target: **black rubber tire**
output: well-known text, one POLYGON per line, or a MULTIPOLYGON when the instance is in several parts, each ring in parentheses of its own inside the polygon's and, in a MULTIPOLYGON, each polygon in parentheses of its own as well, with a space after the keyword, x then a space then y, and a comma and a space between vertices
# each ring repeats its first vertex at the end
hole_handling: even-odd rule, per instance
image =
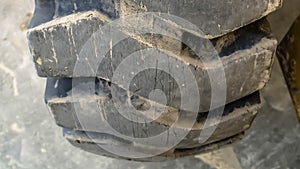
MULTIPOLYGON (((232 3, 216 0, 180 1, 167 0, 163 1, 141 0, 134 1, 128 0, 90 0, 86 1, 78 0, 63 1, 51 0, 36 0, 35 12, 28 30, 28 37, 29 45, 39 76, 47 78, 47 86, 45 96, 45 100, 57 124, 64 129, 64 135, 71 144, 84 150, 97 154, 115 158, 140 161, 159 161, 203 153, 231 144, 240 139, 243 134, 251 125, 261 105, 259 92, 269 80, 277 42, 272 36, 268 23, 263 17, 272 12, 281 6, 281 0, 272 1, 268 0, 252 0, 236 1, 232 3), (196 41, 203 38, 214 46, 223 63, 226 78, 227 92, 226 105, 220 102, 219 107, 225 106, 224 112, 220 124, 208 126, 217 129, 208 140, 203 143, 199 143, 199 137, 208 115, 211 99, 209 79, 205 68, 198 66, 199 60, 191 49, 184 43, 163 36, 149 35, 142 35, 138 39, 130 37, 111 48, 113 55, 106 56, 101 68, 92 73, 87 67, 81 67, 78 75, 73 73, 78 57, 78 52, 92 35, 99 30, 99 26, 124 16, 146 12, 166 12, 180 17, 197 26, 204 32, 203 36, 195 35, 192 30, 178 29, 182 34, 182 41, 196 41), (177 59, 187 65, 192 70, 198 85, 203 86, 199 90, 201 101, 198 112, 191 112, 181 109, 181 97, 178 85, 170 75, 159 72, 162 76, 157 76, 157 69, 140 75, 136 80, 138 87, 126 90, 120 85, 111 83, 111 76, 114 68, 131 53, 147 48, 154 48, 168 51, 168 57, 177 59), (182 140, 170 150, 159 155, 147 158, 130 158, 111 153, 101 148, 101 144, 116 143, 115 147, 128 147, 134 151, 149 152, 155 148, 148 145, 141 145, 137 148, 136 144, 111 133, 105 133, 101 124, 101 120, 97 113, 106 114, 106 119, 119 133, 132 137, 147 137, 168 130, 177 118, 182 118, 188 122, 196 121, 194 125, 182 140), (162 104, 148 97, 150 90, 161 89, 168 97, 161 118, 153 119, 146 115, 141 117, 152 120, 146 127, 140 124, 125 120, 115 108, 111 96, 111 88, 117 89, 119 100, 129 100, 139 110, 147 109, 148 103, 162 104), (80 115, 76 107, 83 108, 85 113, 80 115), (100 108, 89 107, 90 103, 96 103, 100 108), (93 88, 81 88, 86 84, 92 84, 93 88), (196 119, 189 119, 189 114, 196 114, 196 119), (72 90, 77 90, 77 95, 73 94, 72 90), (185 62, 184 57, 187 57, 189 62, 185 62), (162 85, 156 85, 158 80, 162 85), (148 130, 147 135, 142 131, 148 130), (97 127, 103 129, 97 131, 97 127), (172 81, 172 85, 168 84, 172 81)), ((95 62, 95 58, 90 58, 83 62, 85 66, 95 62)), ((184 126, 178 125, 175 129, 188 130, 184 126)), ((207 44, 197 44, 198 49, 202 49, 207 44)), ((161 28, 166 29, 173 26, 168 22, 164 22, 168 26, 161 28)), ((212 66, 212 70, 217 69, 217 66, 212 66)), ((140 24, 146 24, 147 20, 140 24)), ((98 51, 91 47, 92 51, 98 51)))

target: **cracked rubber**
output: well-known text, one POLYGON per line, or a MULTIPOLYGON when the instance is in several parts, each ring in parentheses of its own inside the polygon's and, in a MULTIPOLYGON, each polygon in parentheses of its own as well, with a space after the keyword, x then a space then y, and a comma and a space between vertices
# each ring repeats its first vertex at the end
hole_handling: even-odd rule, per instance
MULTIPOLYGON (((28 29, 28 44, 39 76, 47 78, 47 85, 45 95, 45 101, 58 126, 63 128, 64 137, 73 145, 86 151, 100 155, 121 159, 140 161, 160 161, 209 152, 231 144, 241 139, 244 133, 251 125, 261 105, 259 90, 263 88, 269 79, 277 42, 271 34, 270 26, 264 17, 270 13, 281 7, 282 0, 189 0, 167 0, 163 1, 143 0, 35 0, 35 11, 28 29), (188 86, 191 81, 186 81, 182 84, 177 84, 176 80, 170 74, 154 68, 136 74, 128 89, 117 83, 112 83, 114 72, 124 59, 131 54, 150 50, 159 49, 159 54, 163 53, 169 60, 175 60, 184 66, 169 65, 169 69, 178 66, 179 70, 187 67, 192 73, 199 88, 200 102, 198 112, 194 112, 181 108, 181 99, 180 86, 188 86), (179 34, 179 39, 176 40, 166 36, 147 33, 133 36, 135 31, 128 22, 128 27, 120 31, 129 37, 110 47, 100 64, 97 63, 100 51, 96 44, 104 44, 109 45, 115 42, 111 39, 102 39, 93 33, 103 30, 103 26, 116 20, 130 15, 143 14, 145 12, 157 12, 150 18, 140 19, 137 27, 143 29, 150 25, 162 32, 169 31, 179 34), (162 147, 157 147, 134 142, 127 138, 147 138, 170 130, 171 125, 175 130, 168 135, 177 137, 176 132, 188 132, 188 134, 168 151, 149 158, 135 158, 125 157, 105 150, 101 145, 108 145, 138 153, 151 153, 165 146, 159 142, 162 147), (226 83, 226 103, 217 103, 216 110, 225 105, 224 112, 218 125, 214 123, 205 126, 212 97, 210 79, 208 75, 208 70, 215 71, 223 68, 227 80, 217 79, 226 83), (141 113, 129 112, 140 120, 150 121, 144 124, 128 120, 119 111, 113 97, 117 97, 121 105, 129 102, 141 113), (198 27, 203 32, 199 33, 183 24, 172 22, 159 13, 166 13, 179 16, 198 27), (150 98, 149 93, 159 88, 166 96, 166 103, 150 98), (199 142, 200 134, 204 131, 217 127, 215 131, 209 139, 204 142, 199 142), (212 61, 205 64, 200 59, 218 54, 223 65, 216 64, 212 61), (199 58, 193 50, 204 51, 210 44, 213 52, 205 53, 199 58), (85 58, 79 58, 80 52, 88 50, 85 58), (115 131, 111 131, 104 122, 108 123, 115 131), (194 124, 190 129, 187 124, 194 124), (187 42, 196 42, 191 45, 187 42), (90 68, 96 66, 96 69, 90 68)), ((157 65, 163 64, 165 61, 155 57, 157 65)), ((218 84, 218 89, 222 89, 221 83, 214 82, 218 84)), ((139 63, 131 62, 128 67, 139 63)), ((190 93, 192 99, 194 93, 190 93)))
MULTIPOLYGON (((111 135, 115 138, 120 134, 127 137, 140 138, 145 138, 152 137, 168 130, 178 118, 182 122, 174 126, 183 132, 190 129, 185 128, 185 123, 194 123, 187 114, 192 112, 186 112, 165 106, 157 106, 155 110, 160 112, 147 112, 153 114, 157 113, 161 115, 158 119, 153 119, 145 113, 138 117, 152 121, 148 123, 142 124, 130 121, 123 117, 116 108, 111 97, 111 88, 118 87, 100 80, 99 85, 95 84, 95 79, 84 78, 79 80, 48 78, 46 94, 46 102, 58 125, 69 130, 76 131, 81 131, 95 133, 99 133, 111 135), (104 123, 106 122, 118 132, 110 131, 108 126, 104 123), (90 86, 94 86, 98 90, 93 90, 90 86)), ((198 113, 197 120, 189 133, 179 144, 174 146, 175 149, 192 149, 223 140, 243 132, 250 127, 252 122, 256 115, 258 110, 261 106, 259 93, 257 92, 235 102, 226 105, 223 115, 216 130, 210 138, 204 143, 200 144, 198 140, 203 129, 204 124, 206 120, 207 112, 198 113)), ((138 110, 143 110, 146 106, 145 102, 152 102, 146 99, 133 97, 123 90, 119 88, 117 96, 122 100, 127 100, 131 98, 131 103, 141 105, 138 110)), ((206 127, 213 128, 214 124, 206 127)))
MULTIPOLYGON (((199 111, 208 111, 211 105, 211 88, 209 72, 224 69, 225 79, 218 79, 226 83, 226 103, 229 103, 263 88, 269 79, 277 42, 271 35, 267 21, 263 20, 231 33, 217 39, 211 40, 212 46, 220 56, 221 64, 217 64, 215 60, 203 63, 190 49, 177 41, 158 36, 143 36, 137 40, 136 38, 128 38, 120 42, 98 63, 99 58, 97 54, 100 52, 96 45, 88 45, 88 52, 85 57, 78 57, 83 44, 91 37, 95 42, 101 43, 101 37, 97 37, 91 36, 94 31, 98 30, 100 25, 105 23, 101 14, 93 12, 78 14, 57 20, 35 28, 28 31, 30 46, 36 65, 39 75, 45 77, 64 77, 68 78, 91 77, 98 77, 111 82, 116 70, 125 59, 131 54, 142 50, 148 52, 151 48, 158 49, 162 49, 169 52, 157 51, 161 54, 164 54, 169 60, 156 58, 156 65, 162 67, 167 62, 179 64, 169 64, 169 70, 182 70, 187 73, 190 71, 198 86, 200 98, 199 111), (158 45, 156 46, 148 45, 150 43, 158 45)), ((178 84, 168 72, 161 71, 157 69, 148 69, 137 74, 131 83, 129 90, 137 95, 148 98, 149 93, 155 89, 161 89, 167 96, 167 105, 176 108, 180 108, 182 100, 179 85, 189 85, 189 81, 181 82, 184 84, 178 84)), ((184 33, 182 38, 186 41, 191 41, 200 42, 196 48, 200 49, 206 45, 205 41, 201 40, 189 33, 184 33)), ((215 90, 221 90, 225 86, 217 82, 215 90)), ((215 103, 215 108, 222 106, 222 100, 215 103)), ((136 65, 138 62, 130 62, 129 65, 136 65)), ((142 58, 140 62, 148 62, 142 58)), ((195 93, 189 93, 190 96, 195 93)), ((121 84, 117 84, 121 88, 121 84)))
POLYGON ((170 0, 161 1, 143 0, 139 0, 135 1, 131 0, 90 0, 86 1, 78 0, 59 0, 61 1, 53 0, 36 0, 34 17, 30 25, 30 28, 34 27, 60 17, 76 13, 88 11, 97 11, 113 20, 124 16, 131 15, 143 12, 157 12, 166 13, 180 17, 190 22, 201 29, 204 33, 206 38, 212 39, 213 38, 219 37, 251 23, 267 15, 281 7, 282 3, 282 0, 234 0, 225 0, 221 1, 217 0, 188 0, 190 1, 180 0, 176 1, 170 0))

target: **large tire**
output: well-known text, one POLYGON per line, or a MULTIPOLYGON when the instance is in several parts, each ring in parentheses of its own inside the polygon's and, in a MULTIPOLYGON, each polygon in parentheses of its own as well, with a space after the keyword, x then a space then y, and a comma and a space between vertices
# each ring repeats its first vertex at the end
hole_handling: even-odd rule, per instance
MULTIPOLYGON (((64 135, 71 144, 90 152, 110 157, 142 161, 158 161, 207 152, 232 143, 240 139, 242 134, 250 127, 261 105, 259 92, 269 80, 277 42, 272 36, 268 23, 263 17, 280 7, 282 0, 262 0, 230 1, 208 0, 189 1, 181 0, 177 1, 123 0, 100 1, 92 0, 86 1, 76 0, 66 1, 44 0, 36 0, 35 12, 28 31, 29 46, 36 66, 38 75, 47 78, 47 85, 45 97, 46 102, 57 124, 64 129, 64 135), (181 96, 179 86, 170 74, 154 69, 137 74, 133 81, 134 85, 127 89, 120 84, 111 82, 114 71, 128 55, 141 50, 147 50, 152 48, 166 51, 166 57, 177 61, 188 67, 194 76, 197 85, 201 87, 199 91, 201 101, 195 113, 181 106, 181 96), (167 20, 161 19, 159 13, 157 19, 163 23, 161 29, 165 31, 174 27, 181 35, 181 41, 164 36, 149 34, 144 34, 137 36, 131 36, 112 47, 101 63, 101 67, 96 70, 91 70, 89 66, 97 63, 98 58, 96 45, 92 46, 84 46, 90 38, 101 44, 100 40, 93 37, 100 27, 117 19, 131 14, 135 15, 146 11, 167 13, 176 15, 199 27, 203 33, 199 35, 192 30, 183 28, 167 20), (118 132, 128 137, 146 138, 168 130, 176 120, 181 118, 185 123, 193 123, 191 129, 180 123, 174 127, 180 131, 188 131, 187 135, 177 144, 168 151, 152 157, 142 158, 125 157, 102 149, 101 145, 110 144, 120 148, 128 147, 133 151, 150 153, 158 147, 135 143, 107 130, 102 122, 106 121, 118 132), (209 63, 210 67, 201 66, 202 62, 185 42, 194 41, 200 42, 195 45, 197 49, 205 49, 206 44, 199 38, 212 45, 213 50, 220 56, 226 79, 220 79, 220 84, 226 84, 226 102, 218 101, 213 109, 217 110, 224 106, 224 112, 220 119, 220 123, 205 126, 212 97, 211 90, 210 78, 207 72, 220 69, 220 65, 214 64, 213 60, 209 63), (144 125, 128 120, 119 114, 112 98, 113 88, 117 95, 118 99, 128 101, 137 109, 143 111, 148 109, 148 105, 156 105, 153 114, 162 114, 158 119, 146 114, 140 113, 139 118, 152 121, 144 125), (165 104, 149 97, 149 93, 157 88, 167 96, 165 104), (205 129, 216 129, 209 139, 203 142, 199 142, 200 133, 205 129), (78 55, 86 47, 90 49, 89 57, 81 60, 78 55), (81 68, 76 65, 78 59, 82 64, 81 68), (197 114, 192 120, 190 114, 197 114)), ((142 20, 139 26, 148 25, 148 20, 142 20)), ((123 33, 130 35, 130 30, 124 29, 123 33)), ((157 59, 157 64, 164 61, 157 59)), ((222 85, 216 87, 222 89, 222 85)))

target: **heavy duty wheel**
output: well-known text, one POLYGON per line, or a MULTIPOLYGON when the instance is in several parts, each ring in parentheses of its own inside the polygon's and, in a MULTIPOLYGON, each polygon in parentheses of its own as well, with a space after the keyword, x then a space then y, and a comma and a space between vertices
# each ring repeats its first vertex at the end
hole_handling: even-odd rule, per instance
POLYGON ((202 153, 213 150, 232 143, 240 139, 244 131, 249 128, 261 105, 259 92, 269 80, 277 42, 272 36, 269 24, 263 17, 280 7, 281 0, 223 0, 159 1, 141 0, 135 1, 129 0, 103 1, 90 0, 86 1, 76 0, 68 1, 46 0, 36 0, 36 10, 28 30, 29 45, 39 76, 47 78, 45 100, 58 125, 63 128, 64 135, 71 144, 90 152, 111 157, 142 161, 157 161, 202 153), (165 138, 155 141, 151 144, 136 142, 135 139, 150 139, 164 132, 168 133, 165 138), (136 56, 135 60, 126 63, 122 73, 129 76, 115 76, 117 71, 132 54, 136 56), (133 71, 135 67, 148 63, 153 62, 157 65, 142 71, 133 71), (109 26, 117 20, 127 27, 115 31, 117 27, 109 26), (220 76, 212 80, 210 72, 220 71, 224 73, 224 77, 220 76), (224 102, 220 99, 215 99, 214 91, 221 93, 224 89, 224 102), (183 100, 182 88, 188 92, 189 101, 183 100), (118 41, 114 39, 119 30, 125 38, 118 41), (144 53, 154 50, 159 51, 153 53, 148 61, 144 53), (133 105, 134 111, 122 108, 126 104, 133 105), (194 107, 183 106, 184 103, 194 105, 199 98, 200 102, 194 107), (193 82, 184 76, 188 71, 192 76, 193 82), (126 156, 126 153, 143 154, 140 156, 126 156), (186 79, 180 84, 175 76, 186 79), (178 38, 168 37, 165 32, 169 32, 178 38), (122 83, 132 77, 127 87, 122 83), (196 32, 192 25, 200 29, 202 33, 196 32), (192 84, 198 86, 196 90, 192 90, 192 84), (220 64, 214 59, 217 54, 220 64), (156 34, 153 30, 158 30, 162 34, 156 34), (106 46, 110 47, 108 51, 103 51, 106 46), (172 18, 180 18, 177 23, 172 18), (201 141, 204 132, 206 139, 201 141), (107 37, 98 36, 99 32, 107 37), (142 34, 137 29, 145 30, 142 34), (155 95, 160 97, 152 97, 153 91, 155 95), (171 71, 181 69, 175 73, 171 71), (200 96, 195 98, 197 92, 200 96), (124 111, 126 116, 119 111, 124 111), (150 26, 150 32, 146 32, 150 26), (214 131, 210 134, 205 132, 214 131), (107 147, 115 150, 110 151, 107 147))

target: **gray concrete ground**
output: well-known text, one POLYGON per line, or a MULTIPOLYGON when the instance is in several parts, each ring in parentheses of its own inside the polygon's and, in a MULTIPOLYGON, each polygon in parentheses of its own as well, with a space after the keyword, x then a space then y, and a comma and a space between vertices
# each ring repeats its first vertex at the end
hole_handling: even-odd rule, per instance
MULTIPOLYGON (((66 169, 89 168, 93 169, 130 168, 148 169, 153 168, 212 168, 200 160, 195 158, 186 158, 160 163, 138 163, 112 159, 94 155, 75 148, 68 144, 62 136, 61 129, 56 126, 44 103, 43 98, 45 84, 45 80, 36 76, 35 70, 27 47, 26 38, 25 26, 28 21, 33 8, 33 1, 21 0, 3 1, 0 1, 0 23, 1 27, 0 36, 0 49, 1 53, 0 64, 0 169, 66 169)), ((271 82, 264 91, 265 104, 255 121, 253 127, 248 131, 245 139, 234 146, 234 150, 242 168, 248 169, 253 168, 265 169, 274 168, 300 168, 300 128, 286 87, 277 62, 276 62, 271 82)), ((272 18, 276 23, 276 17, 272 18)), ((290 0, 295 2, 300 0, 290 0)))

